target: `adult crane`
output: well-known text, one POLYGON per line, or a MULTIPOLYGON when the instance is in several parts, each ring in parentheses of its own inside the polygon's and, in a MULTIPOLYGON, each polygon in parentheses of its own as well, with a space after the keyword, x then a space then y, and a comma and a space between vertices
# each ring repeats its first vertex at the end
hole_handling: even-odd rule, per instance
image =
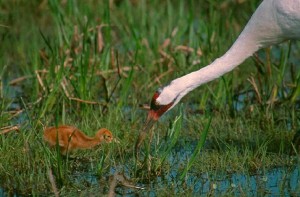
POLYGON ((146 133, 159 118, 166 112, 172 108, 188 93, 203 84, 213 80, 223 75, 232 70, 253 54, 260 49, 292 39, 300 39, 300 0, 263 0, 248 22, 239 36, 229 50, 222 56, 213 61, 212 63, 198 70, 183 76, 172 81, 166 86, 157 90, 154 94, 152 98, 146 122, 141 132, 138 140, 136 146, 137 149, 145 137, 146 133))

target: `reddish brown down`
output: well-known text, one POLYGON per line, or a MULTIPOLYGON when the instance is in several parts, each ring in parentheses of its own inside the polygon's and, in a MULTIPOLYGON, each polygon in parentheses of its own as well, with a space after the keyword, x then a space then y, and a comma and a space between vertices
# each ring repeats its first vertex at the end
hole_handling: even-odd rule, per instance
POLYGON ((44 140, 48 143, 50 147, 55 147, 58 141, 58 145, 62 154, 66 154, 68 151, 72 151, 76 149, 90 149, 104 142, 110 143, 113 139, 113 135, 112 134, 109 130, 105 128, 101 128, 95 135, 96 136, 92 137, 87 136, 81 131, 75 127, 71 126, 63 125, 56 127, 49 127, 45 129, 44 134, 44 140))

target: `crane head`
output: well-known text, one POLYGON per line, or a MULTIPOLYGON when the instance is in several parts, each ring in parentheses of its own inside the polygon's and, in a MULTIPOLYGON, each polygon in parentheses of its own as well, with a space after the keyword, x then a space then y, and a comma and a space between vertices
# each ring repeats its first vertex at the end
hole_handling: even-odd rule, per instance
MULTIPOLYGON (((143 131, 145 132, 151 129, 151 128, 154 124, 162 115, 173 107, 179 101, 178 96, 176 96, 170 99, 171 98, 167 96, 169 101, 166 101, 166 98, 162 99, 162 93, 165 88, 163 89, 159 88, 154 94, 151 100, 150 107, 146 121, 142 130, 143 131), (164 104, 163 104, 160 102, 164 102, 164 104)), ((166 97, 166 92, 163 93, 165 93, 164 97, 166 97)))
POLYGON ((159 97, 161 93, 161 89, 158 89, 154 94, 152 98, 150 106, 150 111, 149 109, 147 120, 150 119, 157 121, 164 113, 170 109, 171 109, 174 104, 174 100, 167 104, 161 104, 158 100, 159 97))

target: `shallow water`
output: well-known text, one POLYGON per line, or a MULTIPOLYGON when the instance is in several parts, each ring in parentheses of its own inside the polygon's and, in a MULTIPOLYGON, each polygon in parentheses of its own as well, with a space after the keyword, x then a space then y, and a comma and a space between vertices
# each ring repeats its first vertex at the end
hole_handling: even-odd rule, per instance
MULTIPOLYGON (((253 175, 249 175, 240 173, 227 174, 222 172, 218 173, 214 172, 198 174, 191 171, 185 181, 180 181, 178 171, 172 168, 172 170, 163 176, 158 176, 149 183, 135 183, 135 185, 145 189, 143 190, 133 189, 122 186, 118 186, 116 189, 117 193, 127 196, 145 195, 148 196, 157 196, 168 193, 177 194, 184 194, 187 190, 189 195, 208 195, 210 194, 219 195, 242 196, 240 195, 253 196, 300 196, 300 180, 299 167, 295 166, 288 169, 283 167, 276 168, 259 172, 253 175)), ((78 183, 83 181, 87 182, 92 186, 99 187, 100 183, 97 177, 89 173, 84 173, 82 174, 78 174, 73 177, 78 181, 78 183)), ((116 172, 115 168, 111 168, 111 176, 116 172)), ((130 181, 130 178, 127 174, 127 177, 130 181)))
POLYGON ((192 186, 194 193, 203 194, 213 193, 218 194, 227 194, 229 191, 231 195, 232 194, 239 196, 243 194, 254 196, 261 194, 266 194, 271 196, 278 195, 284 195, 289 196, 295 193, 299 193, 299 170, 297 166, 291 171, 284 168, 277 168, 255 175, 236 174, 228 175, 223 175, 212 177, 206 176, 198 177, 190 176, 188 183, 192 186))
POLYGON ((289 167, 280 167, 267 170, 263 170, 254 174, 235 173, 229 174, 226 172, 220 172, 216 171, 199 174, 196 170, 191 169, 185 181, 179 181, 181 174, 179 174, 178 169, 180 165, 185 165, 188 161, 178 161, 178 158, 185 158, 177 156, 182 154, 186 155, 186 153, 175 152, 175 156, 169 158, 169 163, 173 164, 169 173, 163 177, 158 177, 150 184, 140 184, 139 186, 147 188, 147 190, 152 194, 149 196, 156 196, 159 194, 159 190, 163 190, 166 188, 174 188, 174 193, 182 194, 185 190, 192 191, 191 193, 196 195, 207 195, 209 194, 224 195, 228 194, 236 196, 244 195, 249 196, 266 195, 270 196, 281 195, 288 196, 300 194, 300 183, 299 166, 289 167))
MULTIPOLYGON (((182 170, 178 170, 185 166, 192 153, 192 149, 185 150, 184 148, 176 147, 174 149, 168 158, 169 169, 162 171, 161 176, 151 176, 151 180, 141 180, 131 183, 134 185, 145 189, 144 190, 127 188, 127 187, 119 185, 116 189, 117 194, 121 194, 125 196, 134 196, 138 195, 147 196, 164 196, 164 194, 183 195, 181 194, 196 195, 203 195, 205 196, 213 194, 219 196, 225 195, 234 196, 239 196, 243 195, 248 196, 300 196, 300 177, 299 166, 279 167, 271 169, 261 170, 251 174, 249 172, 241 173, 230 173, 223 171, 214 170, 209 172, 201 173, 197 172, 197 170, 192 168, 191 169, 184 180, 180 180, 182 170)), ((95 176, 91 173, 79 173, 73 176, 77 183, 86 182, 95 187, 99 187, 103 179, 99 181, 99 177, 95 176)), ((122 172, 128 180, 137 180, 130 176, 130 170, 123 166, 111 167, 109 176, 113 176, 117 172, 122 172)), ((109 180, 107 176, 106 183, 109 180)), ((104 191, 106 194, 108 191, 104 191)), ((200 158, 201 154, 198 155, 200 158)))

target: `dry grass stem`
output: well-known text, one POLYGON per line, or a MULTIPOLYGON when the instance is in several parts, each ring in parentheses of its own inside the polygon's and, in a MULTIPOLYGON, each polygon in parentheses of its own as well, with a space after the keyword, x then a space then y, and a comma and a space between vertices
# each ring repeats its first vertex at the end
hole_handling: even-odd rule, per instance
POLYGON ((13 126, 9 126, 1 128, 0 129, 0 135, 1 135, 14 131, 19 131, 19 126, 17 125, 13 126))
POLYGON ((253 87, 257 97, 258 102, 261 104, 262 103, 262 99, 260 93, 258 89, 258 87, 256 83, 254 78, 253 77, 252 75, 251 77, 247 79, 253 87))
POLYGON ((161 74, 152 81, 154 82, 148 83, 150 84, 146 87, 148 88, 152 87, 155 83, 161 84, 160 79, 169 74, 173 72, 174 70, 175 69, 171 68, 169 70, 161 74))
POLYGON ((102 103, 94 101, 90 101, 84 100, 77 98, 71 97, 67 97, 71 100, 72 100, 83 103, 97 105, 104 105, 106 104, 102 103))
POLYGON ((59 193, 58 189, 56 185, 55 178, 54 177, 51 169, 49 169, 48 172, 49 181, 50 181, 53 192, 55 196, 55 197, 59 197, 59 193))
POLYGON ((26 76, 19 77, 15 79, 14 79, 9 82, 9 85, 14 86, 27 79, 32 78, 32 76, 28 75, 26 76))
POLYGON ((97 47, 98 53, 101 53, 103 50, 104 46, 104 42, 102 32, 101 30, 102 26, 97 26, 97 47))
POLYGON ((36 76, 38 81, 44 92, 46 91, 46 88, 40 75, 39 75, 38 71, 35 71, 36 76))

